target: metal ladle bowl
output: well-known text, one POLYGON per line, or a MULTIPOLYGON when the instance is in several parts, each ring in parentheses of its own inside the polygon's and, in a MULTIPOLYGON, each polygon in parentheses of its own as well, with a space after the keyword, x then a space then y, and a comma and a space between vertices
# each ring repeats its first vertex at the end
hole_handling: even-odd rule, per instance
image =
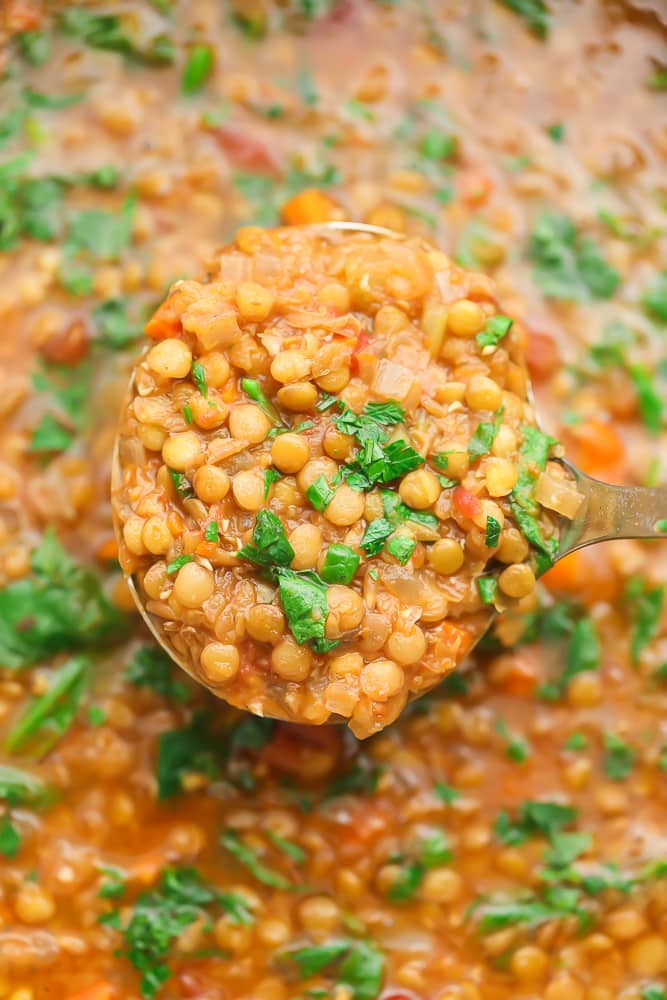
MULTIPOLYGON (((613 539, 648 539, 667 538, 667 487, 642 487, 613 485, 590 477, 563 457, 560 461, 582 498, 578 512, 571 521, 560 515, 557 534, 559 545, 554 557, 554 562, 585 546, 613 539)), ((140 614, 158 643, 174 662, 200 684, 205 682, 174 646, 172 634, 165 626, 164 619, 147 611, 138 582, 131 575, 126 577, 130 591, 140 614)), ((376 235, 399 240, 406 239, 404 235, 382 227, 352 222, 333 222, 304 228, 321 231, 338 231, 376 235)), ((121 486, 122 472, 117 434, 112 461, 112 493, 121 486)), ((498 612, 490 605, 474 642, 479 642, 498 612)), ((290 721, 290 715, 277 705, 275 711, 255 713, 290 721)), ((340 716, 330 716, 329 722, 348 722, 340 716)), ((114 515, 114 526, 118 538, 122 529, 114 515)), ((224 699, 234 705, 233 698, 226 691, 224 699)), ((134 373, 128 387, 128 394, 133 391, 134 373)), ((532 401, 532 388, 528 382, 528 396, 532 401)), ((239 703, 238 708, 251 709, 249 705, 239 703)), ((214 688, 209 688, 214 695, 221 696, 214 688)), ((424 245, 433 249, 425 240, 424 245)))

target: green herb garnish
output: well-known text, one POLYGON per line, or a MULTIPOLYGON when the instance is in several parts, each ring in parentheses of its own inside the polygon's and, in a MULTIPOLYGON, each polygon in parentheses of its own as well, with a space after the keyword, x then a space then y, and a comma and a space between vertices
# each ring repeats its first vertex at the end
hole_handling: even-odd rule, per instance
POLYGON ((199 43, 193 46, 183 70, 181 78, 181 91, 184 96, 189 97, 196 95, 203 89, 213 69, 214 59, 213 51, 209 46, 199 43))
POLYGON ((514 321, 505 315, 495 315, 487 320, 484 330, 477 334, 475 339, 481 348, 492 347, 496 347, 503 338, 509 331, 514 321))
POLYGON ((479 576, 477 579, 477 587, 480 598, 484 604, 490 605, 494 603, 497 587, 497 579, 493 576, 479 576))
POLYGON ((325 633, 326 620, 328 613, 327 586, 315 572, 305 572, 299 573, 280 565, 274 570, 278 581, 280 599, 292 635, 299 644, 309 643, 316 652, 325 653, 338 646, 338 640, 326 640, 325 633))
POLYGON ((243 378, 241 381, 241 388, 257 405, 274 424, 278 424, 282 423, 280 415, 274 406, 263 392, 258 381, 253 379, 243 378))
POLYGON ((586 302, 596 299, 610 299, 620 283, 620 276, 602 257, 596 244, 592 240, 582 236, 568 217, 554 212, 545 212, 537 220, 533 229, 529 250, 529 255, 534 265, 535 281, 546 297, 571 301, 586 302))
POLYGON ((9 816, 5 814, 0 820, 0 855, 12 860, 18 852, 21 844, 21 837, 18 831, 11 821, 9 816))
POLYGON ((306 490, 306 496, 313 508, 322 513, 333 499, 335 491, 331 489, 324 475, 320 474, 316 479, 306 490))
POLYGON ((26 744, 31 745, 36 756, 44 756, 64 734, 75 719, 88 678, 89 668, 89 661, 81 655, 71 659, 52 673, 48 690, 43 694, 33 699, 27 710, 14 725, 9 732, 5 745, 9 752, 14 753, 26 750, 26 744))
POLYGON ((345 544, 333 544, 328 547, 321 573, 322 578, 326 583, 348 585, 352 581, 360 563, 360 556, 345 544))
POLYGON ((269 510, 262 510, 257 513, 253 533, 252 543, 243 546, 237 554, 239 558, 263 567, 286 566, 294 559, 294 551, 287 539, 283 525, 279 518, 269 510))
POLYGON ((412 555, 416 546, 416 542, 411 538, 404 535, 396 535, 388 540, 386 547, 386 551, 395 558, 401 565, 405 565, 412 555))
POLYGON ((632 770, 636 759, 636 752, 615 734, 611 732, 605 732, 603 739, 605 754, 603 765, 604 772, 612 781, 621 781, 628 777, 632 770))
POLYGON ((359 544, 365 551, 368 557, 378 554, 384 546, 385 542, 394 531, 393 525, 386 518, 375 518, 367 527, 359 544))
POLYGON ((495 518, 489 515, 486 522, 485 537, 485 545, 490 548, 495 548, 499 543, 501 528, 500 522, 495 518))
POLYGON ((237 832, 233 830, 225 830, 220 837, 220 843, 238 862, 246 868, 255 879, 263 884, 282 891, 290 890, 294 888, 292 884, 286 877, 263 864, 259 859, 255 851, 244 843, 237 832))
POLYGON ((167 564, 166 570, 168 575, 171 575, 178 572, 185 565, 193 561, 194 556, 190 554, 182 554, 167 564))

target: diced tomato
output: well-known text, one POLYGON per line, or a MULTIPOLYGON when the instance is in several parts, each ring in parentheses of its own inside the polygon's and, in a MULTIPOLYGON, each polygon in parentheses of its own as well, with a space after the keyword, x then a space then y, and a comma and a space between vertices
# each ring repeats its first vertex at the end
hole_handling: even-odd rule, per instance
POLYGON ((562 366, 558 345, 551 335, 540 332, 529 332, 526 347, 526 360, 532 378, 539 381, 548 377, 562 366))
POLYGON ((245 170, 271 174, 281 174, 283 165, 282 159, 268 141, 250 133, 237 124, 233 125, 220 126, 214 130, 215 138, 234 166, 245 170))
POLYGON ((481 511, 481 502, 477 496, 460 486, 457 486, 453 492, 453 499, 454 505, 460 514, 468 518, 472 518, 481 511))

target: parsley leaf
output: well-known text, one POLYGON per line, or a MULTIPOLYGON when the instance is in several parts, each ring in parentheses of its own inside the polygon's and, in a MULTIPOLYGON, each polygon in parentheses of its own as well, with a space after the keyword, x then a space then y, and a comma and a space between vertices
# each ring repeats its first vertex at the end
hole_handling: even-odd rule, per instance
POLYGON ((610 299, 620 283, 620 275, 606 263, 594 242, 581 236, 569 218, 554 212, 544 212, 535 222, 529 247, 529 256, 533 263, 535 281, 546 297, 569 301, 586 302, 596 299, 610 299))
POLYGON ((508 333, 514 321, 506 316, 500 314, 490 317, 487 321, 484 329, 475 338, 480 347, 483 348, 491 346, 496 347, 504 336, 508 333))
POLYGON ((387 541, 386 551, 395 558, 401 565, 405 565, 412 555, 416 547, 416 543, 413 539, 403 535, 397 535, 387 541))
POLYGON ((190 691, 187 685, 177 678, 174 664, 170 657, 158 646, 142 646, 135 650, 126 668, 124 676, 125 680, 133 684, 137 687, 149 689, 159 696, 176 702, 185 703, 190 699, 190 691))
POLYGON ((605 752, 603 767, 605 773, 611 780, 618 781, 624 780, 632 771, 636 757, 635 751, 612 732, 605 732, 603 739, 605 752))
POLYGON ((206 398, 208 394, 205 369, 201 362, 197 361, 193 362, 191 371, 193 380, 201 395, 206 398))
POLYGON ((0 821, 0 854, 9 859, 14 858, 18 852, 21 844, 21 838, 19 832, 13 825, 8 815, 3 815, 0 821))
POLYGON ((248 396, 265 414, 272 422, 277 425, 282 423, 279 413, 262 390, 258 381, 253 379, 243 378, 241 381, 241 387, 248 396))
POLYGON ((664 601, 665 591, 663 585, 649 590, 644 580, 635 577, 627 583, 624 598, 632 619, 632 625, 630 637, 630 645, 631 661, 634 666, 638 664, 643 651, 658 630, 664 601))
POLYGON ((181 554, 167 564, 166 570, 168 575, 171 575, 178 572, 185 565, 193 561, 194 556, 190 554, 181 554))
POLYGON ((663 323, 667 323, 667 270, 663 270, 656 275, 644 290, 641 300, 642 305, 647 312, 655 319, 663 323))
POLYGON ((32 573, 0 590, 0 661, 7 669, 22 669, 63 650, 91 647, 124 636, 125 620, 106 598, 96 576, 72 562, 59 543, 53 530, 48 529, 31 558, 32 573))
POLYGON ((536 567, 538 574, 545 572, 552 563, 557 544, 555 539, 544 540, 536 517, 539 508, 534 498, 535 484, 540 471, 544 469, 552 445, 556 444, 555 440, 534 427, 526 426, 522 428, 523 440, 519 453, 520 459, 519 476, 510 496, 510 506, 517 525, 531 545, 537 550, 536 567))
MULTIPOLYGON (((275 469, 271 468, 266 468, 263 475, 264 483, 263 497, 265 501, 267 500, 273 483, 277 482, 281 477, 280 473, 275 469)), ((213 540, 217 541, 217 524, 216 527, 216 538, 213 540)))
POLYGON ((280 566, 275 571, 278 582, 280 599, 290 630, 296 641, 301 645, 308 642, 316 652, 324 653, 338 646, 338 640, 327 640, 325 636, 326 619, 328 614, 327 585, 313 572, 299 572, 280 566))
POLYGON ((306 496, 314 509, 320 512, 324 511, 334 497, 334 490, 332 490, 324 475, 320 474, 310 486, 306 490, 306 496))
POLYGON ((5 800, 10 806, 21 805, 31 805, 38 806, 45 803, 50 798, 50 792, 40 778, 26 771, 6 764, 0 764, 0 800, 5 800))
POLYGON ((263 884, 284 891, 294 888, 292 883, 281 874, 263 865, 258 858, 256 852, 242 841, 239 834, 233 830, 225 830, 220 837, 220 843, 238 862, 248 869, 251 875, 263 884))
POLYGON ((189 773, 201 773, 211 778, 218 776, 220 755, 223 749, 220 743, 209 731, 205 717, 200 711, 193 715, 191 722, 183 728, 168 731, 161 734, 158 740, 157 769, 158 799, 163 800, 179 793, 183 790, 182 781, 183 776, 189 773))
POLYGON ((95 258, 106 261, 118 261, 122 253, 131 243, 136 198, 132 195, 127 198, 118 212, 108 212, 98 209, 85 210, 73 216, 70 222, 66 238, 65 253, 71 255, 80 251, 87 251, 95 258))
POLYGON ((520 804, 516 817, 513 821, 505 809, 499 813, 494 825, 494 831, 499 840, 506 844, 514 846, 523 843, 531 836, 539 834, 550 839, 563 828, 574 823, 577 817, 577 809, 557 802, 527 800, 520 804))
POLYGON ((347 545, 334 543, 328 547, 321 573, 322 578, 326 583, 347 585, 352 581, 360 563, 360 557, 347 545))
POLYGON ((282 523, 278 517, 269 510, 261 510, 257 513, 251 544, 244 545, 238 552, 238 558, 249 561, 263 567, 286 566, 294 559, 294 551, 288 540, 282 523))
POLYGON ((53 453, 67 450, 74 442, 74 436, 51 415, 47 413, 42 416, 32 435, 30 443, 30 452, 53 453))
POLYGON ((550 28, 550 14, 544 0, 501 0, 502 4, 510 10, 519 15, 525 22, 530 31, 541 40, 547 40, 550 28))
POLYGON ((212 48, 207 45, 198 43, 193 46, 183 70, 181 78, 181 91, 184 96, 189 97, 196 95, 203 89, 213 69, 214 57, 212 48))
POLYGON ((652 374, 646 366, 638 364, 632 364, 627 368, 635 388, 640 415, 646 428, 650 433, 655 435, 661 432, 664 421, 664 406, 663 399, 657 390, 652 374))
POLYGON ((473 460, 486 454, 490 451, 501 424, 502 414, 498 414, 493 422, 483 421, 479 423, 468 445, 468 454, 473 460))
POLYGON ((45 693, 33 699, 28 708, 11 729, 6 740, 6 747, 12 753, 26 750, 26 744, 32 744, 33 753, 39 756, 45 755, 67 730, 75 719, 88 678, 89 670, 89 661, 80 655, 69 660, 60 667, 52 671, 48 688, 45 693))
POLYGON ((122 350, 133 344, 142 334, 141 326, 130 321, 127 314, 127 307, 123 299, 108 299, 95 308, 92 314, 92 318, 96 328, 99 342, 105 347, 115 350, 122 350))
POLYGON ((600 656, 600 646, 593 622, 589 617, 584 616, 573 624, 569 642, 563 672, 556 681, 548 682, 540 687, 538 694, 546 700, 556 700, 563 696, 568 685, 574 676, 582 672, 592 670, 599 666, 600 656))
POLYGON ((248 924, 253 921, 246 898, 238 894, 219 891, 205 882, 195 868, 168 868, 163 871, 157 888, 143 893, 137 898, 130 921, 124 931, 127 958, 141 974, 140 990, 145 1000, 152 1000, 171 975, 171 971, 166 963, 172 942, 193 922, 209 917, 208 907, 215 904, 236 924, 248 924))
POLYGON ((346 986, 351 991, 353 1000, 376 1000, 381 991, 384 971, 384 956, 375 944, 369 941, 352 942, 348 940, 341 940, 284 953, 284 957, 289 959, 297 964, 301 979, 310 978, 343 958, 334 974, 337 986, 346 986))
POLYGON ((150 38, 147 43, 141 45, 127 33, 122 19, 115 15, 98 14, 81 7, 69 7, 58 14, 57 27, 63 34, 77 38, 92 48, 115 52, 133 61, 145 64, 158 66, 170 64, 174 57, 174 49, 172 39, 167 34, 157 34, 150 38))
POLYGON ((385 518, 376 518, 367 527, 359 544, 366 552, 369 557, 375 555, 381 551, 384 546, 386 539, 393 533, 394 529, 393 525, 385 518))
POLYGON ((492 516, 488 516, 486 521, 485 538, 485 545, 490 548, 495 548, 499 542, 501 530, 501 526, 498 520, 492 516))

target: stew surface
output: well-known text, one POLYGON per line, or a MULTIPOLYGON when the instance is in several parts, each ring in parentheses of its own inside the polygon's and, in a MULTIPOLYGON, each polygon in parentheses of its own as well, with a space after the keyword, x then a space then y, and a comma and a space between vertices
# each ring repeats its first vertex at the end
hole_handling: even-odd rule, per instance
POLYGON ((664 543, 619 542, 578 553, 545 575, 528 607, 504 617, 464 673, 457 672, 382 733, 360 744, 342 727, 303 728, 259 720, 227 708, 169 665, 140 624, 117 564, 109 497, 111 453, 121 403, 146 322, 176 279, 197 275, 239 226, 355 219, 427 237, 463 267, 492 275, 505 313, 523 320, 540 421, 586 472, 617 482, 658 483, 667 480, 666 242, 665 13, 661 3, 462 3, 299 0, 279 4, 152 0, 85 5, 7 0, 0 15, 4 39, 0 93, 0 408, 3 448, 0 457, 0 996, 18 999, 376 1000, 663 1000, 667 993, 667 563, 664 543))

